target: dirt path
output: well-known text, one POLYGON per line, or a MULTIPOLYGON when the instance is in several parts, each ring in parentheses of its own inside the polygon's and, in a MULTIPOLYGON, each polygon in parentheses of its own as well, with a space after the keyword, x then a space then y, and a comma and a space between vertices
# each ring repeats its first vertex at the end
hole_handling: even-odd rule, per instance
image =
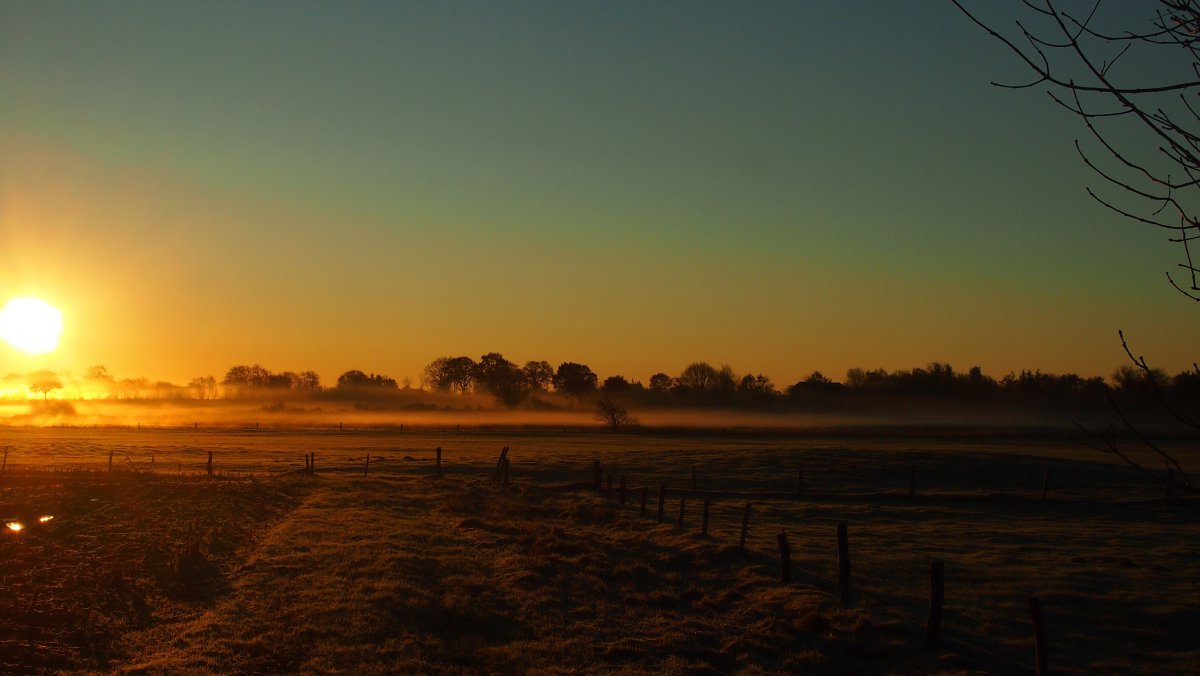
POLYGON ((352 665, 393 665, 404 654, 404 641, 397 630, 393 608, 421 593, 402 571, 411 566, 415 554, 429 549, 449 518, 430 511, 430 490, 419 481, 396 482, 380 479, 360 481, 332 477, 282 522, 273 528, 233 578, 230 592, 194 621, 159 628, 129 638, 133 656, 123 668, 156 672, 273 672, 322 671, 352 665))
POLYGON ((833 608, 825 594, 800 584, 779 586, 773 569, 747 559, 733 546, 637 518, 590 494, 513 486, 505 490, 482 479, 417 477, 350 478, 324 476, 310 498, 274 528, 231 581, 230 591, 197 618, 129 636, 121 671, 143 673, 398 673, 427 672, 577 673, 581 672, 726 673, 731 671, 879 673, 958 667, 953 655, 934 663, 917 651, 911 629, 878 619, 869 608, 833 608))

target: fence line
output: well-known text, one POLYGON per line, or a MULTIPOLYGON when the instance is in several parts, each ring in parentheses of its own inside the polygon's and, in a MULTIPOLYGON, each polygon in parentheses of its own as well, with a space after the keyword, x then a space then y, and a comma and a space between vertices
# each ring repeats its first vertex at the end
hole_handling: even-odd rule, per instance
MULTIPOLYGON (((917 466, 907 465, 907 496, 900 481, 890 491, 881 493, 814 493, 812 477, 801 466, 795 476, 795 489, 788 491, 698 491, 698 468, 692 464, 690 482, 675 488, 659 481, 657 522, 663 522, 666 500, 675 495, 679 500, 677 527, 685 527, 688 499, 703 500, 702 535, 710 535, 710 512, 715 498, 745 500, 738 547, 751 559, 779 560, 783 582, 791 581, 795 570, 790 559, 791 548, 785 531, 776 536, 781 554, 778 559, 746 547, 754 501, 790 501, 798 505, 885 498, 903 504, 935 504, 940 499, 995 499, 995 494, 976 496, 949 495, 919 491, 917 466)), ((886 611, 915 625, 926 625, 926 644, 936 648, 937 643, 961 647, 1028 673, 1035 668, 955 635, 959 632, 942 626, 941 561, 931 562, 930 616, 924 620, 867 593, 860 583, 853 596, 871 601, 886 611)), ((851 601, 849 526, 869 527, 871 522, 852 518, 816 516, 807 522, 837 523, 838 582, 833 583, 805 570, 806 577, 819 581, 836 592, 843 606, 851 601)), ((299 473, 317 475, 316 451, 303 454, 304 469, 292 468, 280 472, 271 467, 266 473, 216 467, 214 451, 194 451, 201 459, 206 452, 205 470, 188 471, 187 477, 254 478, 299 473)), ((565 486, 580 490, 593 485, 605 497, 628 511, 625 497, 629 487, 626 473, 616 474, 596 459, 591 468, 591 480, 565 486), (614 478, 619 480, 619 495, 615 489, 614 478), (607 473, 607 486, 600 484, 607 473)), ((123 453, 125 462, 114 465, 115 450, 108 451, 107 474, 133 474, 175 475, 167 466, 164 472, 155 467, 155 454, 130 450, 123 453), (149 458, 148 466, 135 464, 133 458, 149 458)), ((374 463, 377 472, 386 461, 367 452, 365 456, 334 456, 331 462, 322 463, 321 473, 361 472, 365 478, 374 463)), ((16 475, 46 471, 63 472, 86 470, 91 476, 104 473, 93 466, 24 466, 11 461, 6 448, 0 469, 0 486, 16 475)), ((1030 599, 1037 647, 1036 670, 1045 672, 1045 636, 1036 599, 1030 599)), ((495 483, 508 483, 510 470, 509 447, 503 447, 492 475, 495 483)), ((760 504, 753 514, 765 517, 793 515, 796 510, 775 504, 760 504)), ((1030 502, 1045 501, 1051 478, 1047 471, 1042 478, 1040 495, 1036 488, 1029 491, 1030 502)), ((638 512, 639 518, 656 518, 646 510, 652 483, 642 486, 638 512)), ((925 553, 901 540, 889 546, 917 558, 925 553)), ((436 450, 436 464, 429 470, 443 477, 443 454, 440 446, 436 450)), ((868 574, 864 578, 887 582, 886 578, 868 574)), ((182 464, 177 464, 178 476, 185 476, 182 464)), ((459 465, 459 469, 476 469, 476 465, 459 465)))

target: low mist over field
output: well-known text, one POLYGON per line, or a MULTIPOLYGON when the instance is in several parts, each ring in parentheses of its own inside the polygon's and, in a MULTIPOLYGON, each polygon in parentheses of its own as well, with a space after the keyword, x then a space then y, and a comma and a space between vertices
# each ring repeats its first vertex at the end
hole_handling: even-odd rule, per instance
MULTIPOLYGON (((16 426, 238 428, 349 427, 369 428, 426 427, 433 428, 507 426, 591 428, 601 433, 612 428, 592 408, 575 405, 543 410, 515 410, 496 407, 489 397, 458 398, 441 408, 417 396, 410 402, 249 399, 211 400, 63 400, 0 401, 0 425, 16 426)), ((1076 422, 1104 426, 1111 419, 1102 410, 1073 415, 1057 410, 1046 411, 964 410, 960 407, 902 402, 889 408, 873 407, 863 410, 847 407, 843 411, 798 410, 752 411, 715 407, 634 409, 635 420, 621 428, 625 431, 709 430, 730 429, 803 432, 834 429, 909 428, 951 429, 962 428, 1073 430, 1076 422)), ((1155 418, 1155 427, 1171 422, 1155 418)))

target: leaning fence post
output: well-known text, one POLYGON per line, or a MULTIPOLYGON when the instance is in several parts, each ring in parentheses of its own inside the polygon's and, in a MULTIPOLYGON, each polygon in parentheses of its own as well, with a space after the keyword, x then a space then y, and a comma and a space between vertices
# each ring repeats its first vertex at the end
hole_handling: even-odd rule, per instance
POLYGON ((1030 597, 1029 603, 1034 635, 1035 649, 1035 667, 1037 676, 1044 676, 1048 673, 1047 662, 1047 647, 1044 630, 1043 619, 1039 600, 1035 597, 1030 597))
POLYGON ((510 459, 506 456, 503 461, 502 472, 502 482, 505 486, 509 483, 510 467, 510 459))
POLYGON ((442 451, 441 447, 436 447, 436 472, 437 476, 442 477, 442 451))
POLYGON ((509 447, 504 446, 501 451, 496 467, 493 478, 494 483, 502 479, 503 464, 508 455, 509 447))
POLYGON ((642 486, 640 508, 639 516, 644 518, 646 511, 648 495, 649 490, 647 486, 642 486))
POLYGON ((369 451, 366 456, 366 459, 364 467, 364 477, 368 476, 370 461, 370 456, 369 451))
MULTIPOLYGON (((207 470, 207 474, 212 477, 213 473, 213 452, 208 450, 207 470)), ((110 468, 111 466, 111 454, 110 456, 110 468)))
POLYGON ((657 517, 657 521, 660 523, 663 521, 665 504, 666 488, 666 483, 660 483, 657 517))
POLYGON ((744 551, 747 537, 749 520, 751 512, 751 503, 746 503, 744 510, 741 527, 741 531, 739 545, 740 550, 744 551))
POLYGON ((930 564, 930 603, 926 631, 926 648, 930 650, 936 650, 940 642, 941 625, 944 600, 944 567, 943 562, 934 560, 930 564))
POLYGON ((707 535, 709 528, 709 518, 711 502, 711 496, 706 495, 703 502, 702 531, 701 530, 702 535, 707 535))
POLYGON ((780 552, 781 577, 781 581, 786 584, 790 582, 790 547, 788 543, 787 536, 785 531, 781 531, 777 536, 777 540, 780 552))
POLYGON ((848 546, 847 526, 845 522, 839 521, 837 525, 837 544, 839 568, 838 586, 839 590, 839 600, 842 605, 848 605, 850 598, 850 562, 848 546))

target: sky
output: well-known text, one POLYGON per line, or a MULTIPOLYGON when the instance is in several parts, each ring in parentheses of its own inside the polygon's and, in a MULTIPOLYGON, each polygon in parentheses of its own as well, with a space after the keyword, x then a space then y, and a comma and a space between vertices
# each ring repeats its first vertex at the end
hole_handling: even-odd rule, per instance
POLYGON ((1084 188, 1097 182, 1073 151, 1083 127, 1038 89, 1006 91, 988 83, 1028 79, 1010 54, 944 2, 606 2, 6 2, 0 5, 0 298, 35 295, 62 309, 65 330, 59 350, 37 358, 0 346, 0 372, 46 368, 77 373, 100 363, 115 375, 183 382, 253 362, 277 371, 315 369, 327 383, 353 368, 418 381, 424 365, 438 357, 500 352, 513 361, 583 362, 600 374, 645 379, 702 360, 768 376, 783 388, 817 370, 839 380, 849 367, 907 369, 937 360, 999 376, 1024 369, 1108 376, 1123 360, 1117 329, 1154 364, 1175 372, 1191 366, 1200 333, 1200 309, 1165 284, 1180 254, 1162 233, 1129 222, 1090 200, 1084 188))

